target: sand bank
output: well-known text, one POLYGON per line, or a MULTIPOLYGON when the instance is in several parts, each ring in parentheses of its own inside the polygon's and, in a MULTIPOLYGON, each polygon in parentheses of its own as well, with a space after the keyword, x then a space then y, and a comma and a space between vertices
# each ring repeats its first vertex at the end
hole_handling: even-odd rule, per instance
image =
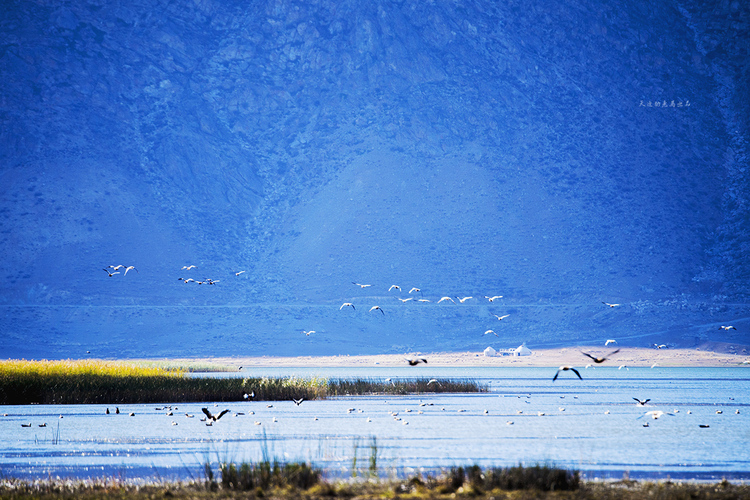
MULTIPOLYGON (((405 357, 420 357, 428 360, 428 366, 497 367, 557 367, 564 364, 582 367, 593 362, 581 352, 591 353, 596 356, 606 356, 617 348, 594 348, 586 346, 549 349, 534 350, 530 356, 484 356, 482 352, 424 352, 418 353, 350 356, 246 357, 191 359, 192 362, 198 361, 231 367, 333 367, 406 366, 405 357)), ((622 347, 619 352, 611 356, 602 366, 650 367, 654 365, 664 367, 708 367, 745 366, 750 368, 750 354, 732 354, 693 348, 689 349, 656 349, 629 347, 622 347)), ((181 360, 170 360, 177 363, 181 360)))

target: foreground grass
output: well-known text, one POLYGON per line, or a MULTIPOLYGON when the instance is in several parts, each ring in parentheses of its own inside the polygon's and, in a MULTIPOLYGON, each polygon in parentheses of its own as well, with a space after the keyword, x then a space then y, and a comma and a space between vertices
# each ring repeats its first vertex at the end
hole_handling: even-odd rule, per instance
POLYGON ((241 401, 245 393, 253 393, 255 400, 321 399, 331 396, 344 395, 458 392, 479 392, 485 390, 473 381, 430 380, 424 379, 393 381, 382 381, 367 379, 345 380, 329 380, 321 378, 235 378, 191 377, 184 371, 134 363, 91 360, 71 361, 41 361, 8 360, 0 362, 0 404, 113 404, 214 401, 241 401))
POLYGON ((56 480, 40 481, 0 480, 0 499, 97 499, 104 498, 137 499, 171 498, 200 499, 270 498, 285 499, 302 498, 355 499, 374 498, 447 499, 460 498, 483 499, 577 499, 626 500, 647 498, 657 500, 707 499, 724 500, 750 497, 750 486, 732 484, 726 481, 715 484, 684 484, 625 481, 612 483, 580 482, 578 473, 545 466, 482 469, 477 466, 451 469, 449 473, 437 478, 416 476, 406 480, 370 480, 329 482, 322 479, 320 471, 303 464, 283 464, 264 462, 260 464, 222 464, 219 477, 206 465, 205 481, 188 483, 163 483, 143 485, 128 484, 115 480, 77 481, 56 480))

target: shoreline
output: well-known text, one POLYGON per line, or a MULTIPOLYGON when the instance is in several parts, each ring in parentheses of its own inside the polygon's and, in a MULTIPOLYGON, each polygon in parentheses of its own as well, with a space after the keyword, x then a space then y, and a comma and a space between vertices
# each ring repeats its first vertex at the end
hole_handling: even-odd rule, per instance
MULTIPOLYGON (((661 367, 750 367, 750 354, 731 354, 697 348, 688 349, 682 348, 662 349, 623 347, 616 354, 612 354, 617 348, 580 346, 554 349, 535 349, 530 356, 486 356, 481 352, 414 352, 406 354, 347 355, 325 356, 256 356, 177 358, 149 358, 136 361, 160 361, 174 363, 205 363, 229 368, 328 367, 385 367, 408 366, 405 360, 409 357, 418 357, 427 359, 429 367, 557 367, 564 365, 583 367, 593 362, 581 353, 586 352, 598 357, 612 355, 603 363, 594 366, 661 367)), ((417 374, 421 364, 413 368, 417 374)))

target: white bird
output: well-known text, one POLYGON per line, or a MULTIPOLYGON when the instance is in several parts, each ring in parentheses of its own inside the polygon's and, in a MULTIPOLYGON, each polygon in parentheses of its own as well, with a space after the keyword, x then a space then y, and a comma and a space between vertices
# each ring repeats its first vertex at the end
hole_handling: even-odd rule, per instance
POLYGON ((341 305, 340 310, 348 306, 352 307, 352 309, 356 310, 356 309, 353 304, 349 302, 346 302, 341 305))
POLYGON ((438 384, 439 386, 441 385, 438 380, 433 378, 428 381, 427 385, 434 383, 438 384))
POLYGON ((398 300, 399 300, 403 303, 405 303, 409 301, 413 300, 413 297, 411 297, 404 299, 398 298, 398 300))
POLYGON ((136 270, 134 271, 138 272, 136 268, 133 266, 129 266, 125 268, 124 276, 127 275, 128 271, 132 270, 136 270))
POLYGON ((308 336, 316 332, 316 331, 313 330, 309 331, 304 331, 303 329, 302 334, 306 334, 304 335, 308 336))
POLYGON ((624 368, 629 371, 629 368, 625 365, 620 365, 618 368, 618 370, 622 370, 620 369, 624 368))
POLYGON ((419 288, 413 287, 413 289, 412 287, 408 293, 411 294, 411 293, 416 291, 417 292, 421 292, 421 289, 419 288))
POLYGON ((720 329, 722 329, 726 331, 731 330, 736 330, 736 327, 732 326, 733 325, 730 325, 726 326, 720 326, 720 329))
POLYGON ((609 339, 605 342, 605 346, 607 346, 612 343, 617 344, 617 341, 613 339, 609 339))
POLYGON ((354 282, 351 282, 354 284, 362 288, 370 287, 372 285, 368 284, 362 284, 354 282))
POLYGON ((368 311, 371 312, 375 310, 379 310, 384 316, 384 312, 380 306, 376 306, 378 305, 374 306, 368 311))
POLYGON ((119 271, 113 272, 108 271, 105 267, 104 269, 106 273, 107 272, 109 277, 111 277, 115 275, 116 274, 120 274, 120 272, 119 271))
POLYGON ((563 371, 567 371, 569 370, 574 372, 578 377, 578 378, 582 380, 582 378, 579 372, 573 367, 565 365, 559 367, 554 377, 553 378, 553 382, 557 379, 560 372, 563 371))
POLYGON ((427 299, 423 299, 423 298, 421 299, 417 299, 418 302, 429 302, 431 301, 427 299))
POLYGON ((254 391, 252 391, 252 392, 248 394, 249 393, 244 393, 243 396, 244 399, 251 399, 255 397, 254 391))
POLYGON ((486 331, 485 330, 484 335, 490 334, 490 333, 494 334, 494 335, 499 337, 499 335, 491 329, 486 331))
POLYGON ((458 302, 463 303, 468 300, 474 298, 471 296, 467 296, 465 297, 461 298, 459 297, 455 297, 460 301, 458 302))
POLYGON ((646 412, 641 418, 644 416, 651 416, 653 420, 654 419, 657 419, 665 415, 674 416, 674 414, 657 410, 651 410, 653 411, 646 412))
POLYGON ((118 269, 126 267, 123 265, 111 265, 106 267, 110 268, 114 271, 120 270, 118 269))
POLYGON ((489 302, 493 302, 493 301, 501 298, 504 296, 496 296, 488 297, 490 296, 485 296, 485 298, 487 298, 489 302))
POLYGON ((448 300, 454 303, 455 303, 451 297, 445 296, 441 298, 437 303, 440 303, 444 301, 448 300))
POLYGON ((243 271, 235 272, 235 275, 238 276, 246 272, 245 270, 241 270, 243 271))
POLYGON ((194 282, 195 280, 191 278, 186 279, 180 278, 178 278, 178 280, 182 280, 185 283, 194 282))
POLYGON ((492 315, 496 317, 498 320, 502 320, 510 316, 510 314, 502 315, 504 316, 499 316, 493 313, 492 315))
POLYGON ((622 305, 618 303, 614 303, 602 302, 604 304, 610 307, 611 308, 613 308, 622 305))
POLYGON ((195 265, 189 265, 188 266, 184 266, 183 265, 182 270, 188 270, 198 267, 195 265))
POLYGON ((389 289, 387 290, 390 291, 394 289, 401 290, 400 286, 396 285, 391 285, 389 289))

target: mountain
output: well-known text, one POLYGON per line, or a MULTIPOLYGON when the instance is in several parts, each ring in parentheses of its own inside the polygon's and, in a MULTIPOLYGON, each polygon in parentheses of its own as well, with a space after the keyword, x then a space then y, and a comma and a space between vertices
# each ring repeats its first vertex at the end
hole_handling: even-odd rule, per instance
POLYGON ((750 8, 740 2, 572 2, 405 0, 343 1, 134 0, 123 4, 96 0, 58 1, 7 1, 0 19, 0 266, 3 357, 102 357, 343 354, 484 349, 485 329, 497 330, 496 347, 595 344, 616 337, 622 346, 661 343, 689 346, 709 341, 748 343, 750 278, 750 183, 747 150, 750 110, 750 8), (464 303, 437 302, 441 296, 474 296, 464 303), (104 270, 120 264, 136 269, 111 276, 104 270), (432 302, 398 302, 417 295, 432 302), (718 329, 731 321, 737 331, 718 329))

